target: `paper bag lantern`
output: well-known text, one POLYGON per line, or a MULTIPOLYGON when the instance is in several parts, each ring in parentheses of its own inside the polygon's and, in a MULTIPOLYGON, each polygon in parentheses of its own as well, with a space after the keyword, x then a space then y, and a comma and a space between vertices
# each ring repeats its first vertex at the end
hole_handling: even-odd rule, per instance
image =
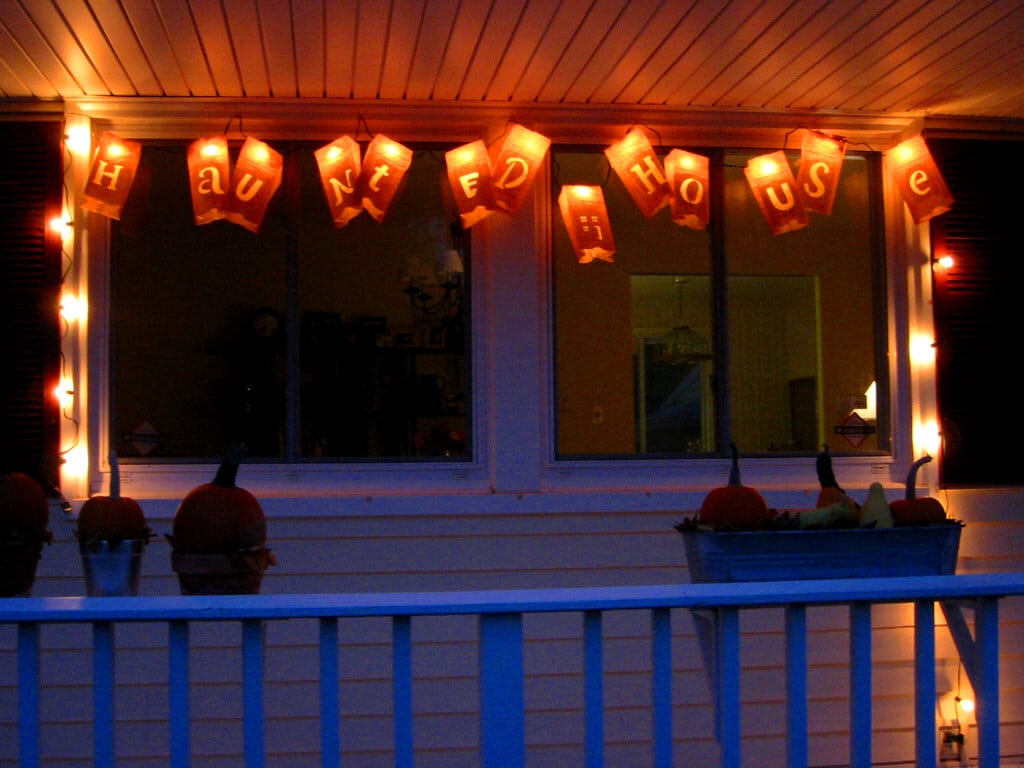
POLYGON ((599 259, 610 262, 614 262, 615 245, 608 217, 602 189, 598 186, 578 185, 567 185, 562 187, 558 200, 560 211, 578 259, 579 263, 589 263, 595 259, 599 259))
POLYGON ((481 139, 445 152, 445 156, 448 179, 463 228, 468 228, 493 213, 495 206, 495 199, 491 173, 490 160, 486 146, 481 139))
POLYGON ((806 226, 808 222, 806 211, 797 192, 795 180, 784 151, 779 151, 751 158, 744 169, 745 176, 772 234, 775 235, 800 229, 806 226))
POLYGON ((710 212, 709 192, 710 186, 708 157, 691 153, 680 149, 673 149, 665 159, 665 170, 670 192, 670 202, 672 219, 675 223, 696 230, 704 230, 709 222, 710 212))
POLYGON ((918 136, 907 140, 896 146, 887 156, 892 165, 895 181, 899 189, 915 223, 921 223, 947 211, 952 207, 953 198, 922 137, 918 136))
POLYGON ((647 219, 669 203, 670 188, 660 161, 645 134, 639 129, 633 129, 620 141, 605 150, 607 160, 647 219))
POLYGON ((362 164, 357 191, 360 203, 376 221, 382 222, 393 200, 400 190, 406 173, 411 164, 413 156, 412 150, 378 133, 372 140, 367 148, 362 164))
POLYGON ((129 194, 141 156, 142 148, 140 143, 122 139, 108 131, 100 137, 83 193, 83 208, 114 219, 120 219, 121 212, 129 194))
POLYGON ((808 211, 824 214, 830 214, 833 207, 847 144, 844 140, 831 137, 816 131, 805 131, 802 143, 801 158, 797 175, 797 186, 804 208, 808 211))
POLYGON ((491 171, 497 208, 510 213, 517 213, 524 203, 549 147, 551 141, 539 133, 531 131, 520 125, 514 123, 507 133, 505 139, 491 156, 491 171))
POLYGON ((335 226, 341 228, 363 211, 357 189, 361 168, 360 147, 354 139, 346 135, 316 150, 314 154, 327 203, 335 226))
POLYGON ((244 142, 233 171, 224 208, 226 219, 253 232, 258 232, 267 208, 281 182, 283 174, 283 156, 264 143, 251 137, 244 142))
POLYGON ((195 224, 201 225, 225 218, 224 205, 230 180, 230 158, 226 137, 220 136, 211 138, 201 138, 190 144, 187 155, 190 188, 195 224))

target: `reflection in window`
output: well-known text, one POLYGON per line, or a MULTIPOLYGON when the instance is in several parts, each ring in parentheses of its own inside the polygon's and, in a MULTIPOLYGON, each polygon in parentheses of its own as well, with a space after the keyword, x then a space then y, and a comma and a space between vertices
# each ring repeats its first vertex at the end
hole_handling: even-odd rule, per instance
POLYGON ((405 184, 382 223, 365 214, 336 229, 324 201, 311 146, 295 145, 285 152, 285 181, 270 205, 258 235, 223 220, 200 226, 193 223, 183 146, 157 145, 144 148, 139 184, 113 229, 111 261, 112 335, 111 441, 122 458, 207 459, 221 456, 230 442, 244 439, 252 459, 325 460, 469 457, 470 372, 469 367, 469 240, 443 192, 443 150, 417 152, 405 184))
POLYGON ((804 230, 771 236, 742 173, 750 153, 712 152, 713 204, 721 210, 720 224, 699 232, 675 225, 666 208, 645 219, 599 152, 554 152, 555 184, 602 184, 617 247, 615 263, 578 264, 559 219, 554 217, 553 246, 556 340, 557 453, 561 456, 713 454, 722 452, 731 440, 745 453, 814 453, 826 442, 834 453, 889 450, 884 296, 880 294, 882 260, 877 244, 877 159, 848 152, 832 214, 814 215, 804 230), (867 421, 869 435, 844 433, 841 426, 855 411, 867 421), (865 411, 865 391, 877 392, 877 412, 865 411))

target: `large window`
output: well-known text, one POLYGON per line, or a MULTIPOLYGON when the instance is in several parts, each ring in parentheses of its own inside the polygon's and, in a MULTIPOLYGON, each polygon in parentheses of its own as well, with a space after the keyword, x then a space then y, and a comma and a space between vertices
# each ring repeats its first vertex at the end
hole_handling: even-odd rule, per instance
POLYGON ((674 224, 667 208, 646 219, 600 152, 554 151, 554 184, 598 184, 603 188, 616 247, 614 262, 578 263, 557 211, 553 216, 556 353, 557 451, 560 456, 703 455, 722 453, 732 441, 746 454, 813 453, 826 443, 834 453, 889 451, 883 257, 880 246, 878 157, 847 152, 833 213, 812 216, 805 229, 772 236, 748 186, 742 170, 753 153, 713 152, 713 208, 721 213, 706 230, 697 231, 674 224))
POLYGON ((444 191, 443 150, 418 149, 406 181, 382 223, 363 213, 342 228, 335 228, 323 196, 313 154, 315 144, 278 148, 285 156, 285 178, 256 234, 224 220, 198 226, 193 222, 184 145, 145 145, 140 171, 120 221, 113 224, 111 264, 111 443, 123 459, 216 459, 235 439, 247 442, 250 458, 281 461, 464 459, 470 458, 469 242, 444 191))

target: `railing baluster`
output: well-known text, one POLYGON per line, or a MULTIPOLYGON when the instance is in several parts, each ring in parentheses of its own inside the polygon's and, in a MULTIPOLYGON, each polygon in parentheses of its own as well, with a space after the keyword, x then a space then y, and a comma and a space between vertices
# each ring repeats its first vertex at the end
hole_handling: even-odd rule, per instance
POLYGON ((264 706, 263 697, 264 675, 263 663, 264 643, 263 621, 259 619, 247 619, 242 621, 243 693, 243 721, 245 762, 246 768, 264 768, 264 706))
POLYGON ((27 622, 18 625, 17 637, 18 661, 18 703, 19 719, 18 723, 20 766, 24 768, 39 768, 40 764, 40 634, 39 623, 27 622))
POLYGON ((999 708, 999 613, 998 598, 982 598, 977 601, 975 620, 976 644, 978 652, 978 688, 976 692, 976 714, 979 744, 978 748, 979 768, 996 768, 1000 765, 999 708))
POLYGON ((339 675, 338 646, 338 618, 331 617, 319 619, 320 722, 321 734, 321 768, 340 768, 340 718, 338 681, 339 675))
POLYGON ((850 625, 850 764, 851 768, 870 768, 872 761, 872 609, 870 603, 856 602, 849 605, 850 625))
POLYGON ((93 641, 94 763, 97 768, 114 768, 115 759, 114 738, 114 697, 115 689, 114 660, 114 626, 112 621, 98 621, 93 623, 93 641))
POLYGON ((672 768, 672 668, 671 645, 671 612, 666 607, 652 610, 652 683, 653 763, 656 768, 672 768))
POLYGON ((169 653, 168 657, 169 671, 169 724, 171 768, 189 768, 191 747, 190 732, 190 704, 189 700, 190 682, 189 651, 189 623, 185 620, 171 620, 168 627, 169 653))
POLYGON ((480 716, 481 762, 482 768, 523 768, 525 761, 524 665, 523 652, 522 615, 518 613, 481 614, 480 621, 480 716))
POLYGON ((741 709, 740 684, 739 609, 731 606, 718 609, 718 649, 717 653, 718 689, 718 703, 720 715, 720 743, 722 768, 741 768, 741 709))
POLYGON ((604 707, 603 684, 603 612, 595 610, 584 611, 585 727, 586 733, 585 738, 586 768, 604 768, 604 707))
POLYGON ((414 748, 412 686, 412 656, 411 619, 407 616, 397 616, 392 619, 393 687, 395 757, 396 768, 411 768, 414 764, 414 748))
POLYGON ((807 734, 808 718, 807 695, 807 635, 806 608, 802 605, 793 604, 785 608, 786 650, 787 734, 787 752, 789 768, 806 768, 808 757, 808 741, 807 734))
POLYGON ((921 599, 914 602, 915 620, 915 662, 914 666, 915 694, 915 703, 916 765, 921 766, 930 766, 937 765, 938 752, 935 714, 937 697, 935 666, 935 645, 934 600, 921 599))

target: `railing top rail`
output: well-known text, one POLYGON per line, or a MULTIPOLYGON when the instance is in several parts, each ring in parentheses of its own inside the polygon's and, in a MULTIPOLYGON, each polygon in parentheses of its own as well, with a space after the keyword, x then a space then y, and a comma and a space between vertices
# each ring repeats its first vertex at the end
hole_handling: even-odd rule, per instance
POLYGON ((1024 571, 1010 573, 759 582, 687 584, 415 593, 355 593, 198 596, 67 597, 25 597, 0 599, 0 623, 121 621, 220 620, 483 614, 660 608, 765 607, 792 604, 822 605, 858 602, 908 602, 921 599, 951 601, 1024 594, 1024 571))

